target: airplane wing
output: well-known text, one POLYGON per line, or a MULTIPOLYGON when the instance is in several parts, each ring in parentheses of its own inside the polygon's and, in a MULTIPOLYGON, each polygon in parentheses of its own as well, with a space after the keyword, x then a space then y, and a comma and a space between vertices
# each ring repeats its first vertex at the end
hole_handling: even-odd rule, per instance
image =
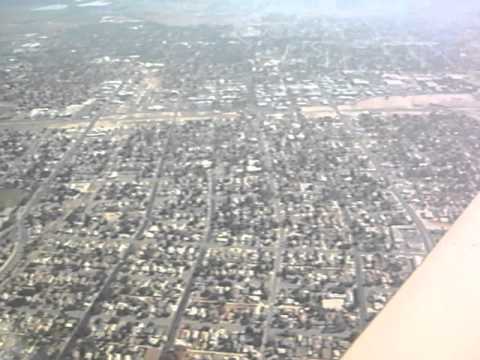
POLYGON ((480 360, 480 195, 479 195, 426 259, 423 263, 361 335, 341 360, 480 360))

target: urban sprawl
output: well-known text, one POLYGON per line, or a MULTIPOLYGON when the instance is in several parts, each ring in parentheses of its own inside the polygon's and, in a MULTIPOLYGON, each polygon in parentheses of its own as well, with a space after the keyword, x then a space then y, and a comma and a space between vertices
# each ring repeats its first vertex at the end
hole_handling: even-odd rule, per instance
POLYGON ((338 360, 436 244, 480 190, 479 24, 446 34, 421 22, 408 24, 354 19, 287 19, 271 17, 237 26, 170 26, 123 16, 101 15, 95 23, 41 32, 22 32, 0 35, 0 359, 119 360, 174 358, 206 360, 246 359, 338 360))

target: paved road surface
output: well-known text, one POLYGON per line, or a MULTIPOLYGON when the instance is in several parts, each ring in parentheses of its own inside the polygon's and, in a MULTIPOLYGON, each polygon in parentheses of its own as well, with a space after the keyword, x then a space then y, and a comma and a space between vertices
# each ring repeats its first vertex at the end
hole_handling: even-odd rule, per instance
MULTIPOLYGON (((433 243, 430 235, 424 224, 412 207, 408 204, 398 192, 393 185, 389 189, 398 200, 405 210, 413 220, 416 226, 422 237, 422 239, 428 252, 430 252, 433 248, 433 243)), ((380 164, 380 162, 375 154, 366 147, 364 143, 364 138, 361 138, 359 144, 365 154, 368 155, 374 166, 378 175, 386 180, 390 180, 389 176, 385 170, 380 164)), ((349 118, 339 111, 338 106, 335 109, 339 117, 344 120, 344 122, 349 129, 353 131, 361 130, 354 127, 350 118, 349 118)))
POLYGON ((212 238, 213 230, 213 218, 215 211, 215 203, 214 188, 215 178, 213 172, 215 170, 210 170, 208 186, 209 188, 209 195, 206 233, 202 241, 199 245, 199 254, 197 258, 186 282, 185 288, 176 310, 175 314, 169 328, 166 343, 163 350, 164 354, 174 349, 176 336, 180 327, 182 317, 188 304, 196 274, 200 268, 206 256, 212 238))
POLYGON ((19 262, 23 255, 25 245, 28 240, 28 232, 25 226, 25 220, 32 208, 36 203, 40 196, 52 183, 58 174, 79 150, 81 145, 85 139, 87 135, 96 124, 97 118, 93 118, 80 136, 56 165, 49 177, 38 187, 24 207, 18 209, 17 214, 16 224, 14 225, 16 229, 16 241, 14 249, 11 255, 4 265, 0 269, 0 289, 10 273, 15 270, 19 262))
MULTIPOLYGON (((115 279, 121 267, 124 263, 127 257, 131 252, 135 244, 142 235, 147 226, 150 221, 151 215, 155 201, 159 184, 160 175, 163 168, 167 148, 168 149, 171 142, 173 125, 170 125, 167 137, 166 145, 161 157, 157 162, 152 188, 150 194, 149 201, 143 217, 137 230, 133 236, 129 239, 128 246, 113 269, 110 273, 91 303, 83 313, 77 325, 63 345, 61 350, 55 360, 62 360, 69 352, 80 331, 87 326, 92 311, 96 305, 101 299, 115 279)), ((173 121, 175 123, 176 114, 173 121)))

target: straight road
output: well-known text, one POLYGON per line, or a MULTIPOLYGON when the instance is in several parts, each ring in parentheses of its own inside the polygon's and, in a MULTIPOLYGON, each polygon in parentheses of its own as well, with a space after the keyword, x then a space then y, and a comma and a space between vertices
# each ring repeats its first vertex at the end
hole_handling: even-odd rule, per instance
MULTIPOLYGON (((363 269, 363 262, 360 251, 356 242, 352 237, 351 231, 348 231, 350 241, 354 244, 353 248, 353 252, 355 265, 355 271, 357 291, 356 294, 358 298, 358 302, 360 313, 360 331, 364 330, 366 326, 368 321, 367 310, 367 298, 365 288, 365 277, 363 269)), ((352 229, 352 220, 348 212, 349 211, 342 206, 341 207, 342 216, 345 222, 347 229, 352 229)))
POLYGON ((173 135, 172 133, 178 112, 176 110, 173 120, 168 129, 166 145, 161 157, 157 162, 155 170, 154 179, 147 206, 144 215, 136 232, 130 237, 127 248, 120 257, 119 260, 104 282, 91 303, 83 313, 81 316, 77 325, 63 345, 61 350, 55 360, 62 360, 68 354, 78 335, 88 324, 92 311, 115 280, 118 273, 122 265, 125 263, 126 259, 133 249, 134 245, 143 234, 151 219, 151 215, 155 201, 156 196, 158 191, 160 176, 164 165, 165 155, 170 146, 173 135))
POLYGON ((270 287, 270 293, 267 305, 267 315, 263 325, 263 335, 261 344, 260 353, 263 359, 271 328, 270 329, 274 314, 274 308, 280 284, 280 280, 278 275, 281 271, 283 251, 286 247, 286 236, 284 224, 285 215, 282 209, 279 193, 280 193, 278 184, 274 179, 274 171, 271 150, 267 141, 266 141, 264 132, 258 126, 258 121, 264 121, 263 115, 259 112, 256 112, 260 119, 255 119, 256 131, 259 135, 260 145, 263 155, 264 164, 268 173, 267 179, 268 185, 273 196, 273 208, 274 212, 273 216, 279 227, 278 237, 274 247, 274 261, 272 273, 272 277, 270 287))
POLYGON ((18 209, 16 216, 16 222, 14 226, 16 233, 16 239, 15 246, 9 258, 0 269, 0 288, 1 288, 5 280, 10 273, 15 270, 20 261, 23 256, 25 244, 28 242, 28 232, 25 226, 25 220, 43 192, 52 184, 58 174, 79 150, 86 137, 96 124, 98 118, 96 117, 91 120, 86 128, 57 164, 49 176, 35 191, 24 207, 18 209))
POLYGON ((189 275, 181 298, 178 305, 172 321, 168 330, 167 340, 163 350, 164 355, 174 350, 176 337, 180 326, 183 315, 188 304, 192 290, 196 274, 204 261, 212 239, 213 231, 213 219, 215 212, 215 181, 214 168, 209 172, 208 191, 208 197, 207 224, 206 232, 202 242, 199 245, 199 255, 196 260, 189 275))
MULTIPOLYGON (((390 185, 390 190, 392 193, 398 200, 404 209, 409 215, 415 223, 417 229, 420 233, 428 253, 433 249, 433 242, 429 233, 424 224, 412 207, 408 204, 398 192, 391 184, 390 177, 382 166, 376 155, 366 147, 364 141, 365 137, 363 136, 360 140, 359 144, 363 152, 369 157, 373 164, 378 175, 388 181, 390 185)), ((361 129, 356 128, 352 123, 352 121, 349 117, 344 115, 336 106, 335 108, 337 115, 343 120, 345 124, 352 132, 356 132, 361 129)))

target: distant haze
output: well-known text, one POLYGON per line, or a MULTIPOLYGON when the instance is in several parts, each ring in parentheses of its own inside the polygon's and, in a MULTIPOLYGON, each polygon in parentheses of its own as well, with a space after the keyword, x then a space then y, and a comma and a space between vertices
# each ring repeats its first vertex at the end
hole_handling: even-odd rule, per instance
MULTIPOLYGON (((338 0, 99 0, 0 0, 0 8, 5 9, 19 7, 28 7, 32 10, 67 12, 79 11, 80 9, 105 8, 114 11, 134 10, 143 13, 160 13, 174 9, 184 16, 194 18, 192 14, 201 12, 213 16, 220 13, 225 20, 233 19, 235 15, 261 17, 271 14, 293 15, 315 17, 325 15, 344 17, 366 17, 370 16, 390 18, 403 20, 420 18, 421 22, 444 24, 454 21, 459 25, 464 24, 467 17, 480 16, 480 0, 338 0)), ((5 12, 0 11, 0 18, 5 12)))
MULTIPOLYGON (((460 13, 468 13, 480 11, 480 0, 460 0, 456 1, 450 0, 274 0, 252 0, 248 1, 244 0, 231 0, 226 2, 233 6, 237 5, 245 6, 245 4, 250 3, 264 10, 276 11, 286 13, 300 13, 314 9, 320 12, 333 13, 344 13, 352 15, 374 14, 379 15, 414 15, 416 14, 424 16, 448 16, 460 13)), ((226 1, 222 1, 224 7, 226 1)))

